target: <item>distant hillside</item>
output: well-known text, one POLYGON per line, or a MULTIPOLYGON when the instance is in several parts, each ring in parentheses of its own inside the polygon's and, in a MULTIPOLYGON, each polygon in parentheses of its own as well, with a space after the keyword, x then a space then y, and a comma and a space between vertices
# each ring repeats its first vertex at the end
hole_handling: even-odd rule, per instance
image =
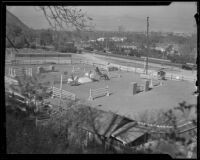
POLYGON ((31 29, 26 25, 18 18, 10 12, 7 10, 6 13, 6 27, 8 27, 8 28, 12 26, 17 26, 21 28, 22 30, 26 30, 27 31, 31 29))
MULTIPOLYGON (((10 12, 7 9, 6 14, 6 35, 15 46, 15 47, 20 48, 22 48, 30 45, 30 43, 32 40, 35 34, 35 32, 34 30, 30 28, 26 25, 18 18, 10 12)), ((6 47, 12 47, 9 41, 8 42, 6 38, 6 47)))

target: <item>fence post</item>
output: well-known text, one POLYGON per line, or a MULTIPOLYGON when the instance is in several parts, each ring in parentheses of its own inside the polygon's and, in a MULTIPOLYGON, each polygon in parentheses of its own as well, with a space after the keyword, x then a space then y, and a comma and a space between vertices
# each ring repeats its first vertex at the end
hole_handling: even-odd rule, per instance
POLYGON ((8 69, 8 74, 10 77, 10 66, 8 69))
POLYGON ((153 79, 151 77, 150 86, 148 87, 153 88, 153 79))
POLYGON ((52 93, 53 91, 51 98, 54 98, 54 86, 52 84, 52 93))
POLYGON ((134 96, 137 92, 137 83, 135 82, 130 83, 132 84, 132 93, 134 96))
POLYGON ((149 80, 145 81, 144 92, 145 90, 145 92, 149 90, 149 81, 147 81, 149 80))
POLYGON ((171 81, 172 79, 172 73, 171 75, 171 81))
POLYGON ((61 75, 60 88, 60 101, 62 98, 62 82, 63 78, 62 77, 62 73, 61 75))
POLYGON ((37 126, 37 117, 36 115, 35 122, 36 128, 37 126))
POLYGON ((10 75, 12 78, 12 68, 10 68, 10 75))
POLYGON ((30 68, 31 70, 31 78, 32 76, 32 68, 30 68))
POLYGON ((91 87, 90 89, 89 96, 89 100, 93 100, 92 93, 91 87))
POLYGON ((106 87, 107 91, 106 96, 109 96, 109 90, 107 89, 109 89, 107 85, 106 87))

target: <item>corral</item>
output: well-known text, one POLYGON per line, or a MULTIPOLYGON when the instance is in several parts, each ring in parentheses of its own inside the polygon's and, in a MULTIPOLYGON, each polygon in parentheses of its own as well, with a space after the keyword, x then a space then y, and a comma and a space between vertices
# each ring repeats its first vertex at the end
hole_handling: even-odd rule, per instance
MULTIPOLYGON (((101 110, 110 111, 117 113, 121 115, 127 116, 133 119, 137 118, 137 115, 148 110, 154 111, 155 110, 167 110, 174 107, 178 106, 179 103, 185 101, 189 104, 196 104, 196 97, 192 94, 195 90, 195 85, 190 82, 184 81, 176 81, 168 80, 162 81, 162 86, 158 85, 149 90, 145 92, 141 92, 133 96, 133 83, 135 82, 140 86, 144 85, 146 79, 141 77, 139 73, 136 73, 128 71, 110 71, 111 74, 109 74, 105 69, 100 71, 108 75, 120 75, 121 76, 111 76, 109 80, 102 79, 98 79, 95 81, 77 85, 69 85, 66 80, 69 79, 72 74, 79 77, 84 77, 85 73, 90 71, 94 72, 96 64, 83 64, 84 59, 80 56, 72 56, 72 63, 64 64, 53 64, 54 68, 55 67, 53 72, 41 73, 46 76, 42 79, 41 78, 41 83, 50 82, 49 88, 53 86, 57 88, 61 87, 60 86, 60 75, 63 74, 63 78, 62 89, 68 92, 75 94, 77 99, 81 100, 81 103, 85 103, 97 108, 101 110), (109 96, 104 96, 96 98, 92 101, 88 100, 90 96, 90 91, 106 87, 107 85, 109 88, 109 96), (79 62, 82 60, 82 63, 79 62)), ((35 69, 40 65, 28 65, 30 64, 20 65, 18 64, 17 66, 31 67, 35 69)), ((155 84, 159 84, 160 81, 155 79, 153 82, 155 84)), ((11 65, 6 65, 6 74, 8 71, 8 67, 11 65)), ((51 99, 48 100, 52 102, 56 100, 50 98, 51 99)), ((47 64, 42 64, 42 66, 50 66, 47 64)), ((62 58, 62 62, 63 61, 68 59, 62 58)), ((48 61, 48 57, 44 60, 48 61)))

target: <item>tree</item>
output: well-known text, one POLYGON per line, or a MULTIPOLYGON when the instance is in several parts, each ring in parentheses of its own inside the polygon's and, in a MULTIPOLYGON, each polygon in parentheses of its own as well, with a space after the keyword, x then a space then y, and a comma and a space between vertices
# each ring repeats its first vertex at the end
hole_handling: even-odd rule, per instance
POLYGON ((52 44, 53 40, 53 38, 52 34, 50 30, 43 30, 42 32, 41 30, 40 37, 40 44, 45 47, 47 45, 48 45, 52 44))
POLYGON ((90 26, 86 23, 91 20, 93 19, 85 15, 80 8, 78 11, 78 9, 70 7, 62 6, 39 6, 38 8, 42 11, 49 24, 52 28, 56 30, 59 29, 63 29, 66 27, 72 27, 78 30, 81 30, 86 28, 90 26))
POLYGON ((193 140, 193 137, 197 136, 197 132, 194 127, 197 127, 197 118, 196 116, 197 112, 195 112, 195 116, 193 118, 189 117, 190 113, 194 113, 193 110, 197 111, 197 105, 190 105, 183 101, 183 102, 179 103, 179 105, 173 109, 164 112, 162 111, 157 114, 151 115, 152 114, 146 112, 142 115, 140 116, 139 120, 148 123, 161 125, 172 126, 172 128, 164 134, 161 137, 159 141, 158 139, 158 135, 157 133, 154 137, 152 133, 152 139, 154 142, 158 142, 156 146, 156 147, 150 146, 149 145, 150 149, 153 153, 167 153, 171 154, 176 157, 181 156, 182 158, 186 158, 187 149, 188 145, 189 145, 195 142, 195 140, 193 140), (192 126, 194 126, 192 129, 190 128, 185 130, 183 126, 182 130, 179 124, 180 120, 184 120, 187 122, 189 119, 192 123, 192 126), (188 132, 188 136, 183 136, 180 134, 184 134, 181 132, 188 132), (184 152, 180 153, 179 148, 182 148, 180 147, 184 148, 184 152), (177 146, 177 142, 181 144, 180 146, 177 146), (171 147, 175 148, 173 149, 175 150, 171 150, 171 147))

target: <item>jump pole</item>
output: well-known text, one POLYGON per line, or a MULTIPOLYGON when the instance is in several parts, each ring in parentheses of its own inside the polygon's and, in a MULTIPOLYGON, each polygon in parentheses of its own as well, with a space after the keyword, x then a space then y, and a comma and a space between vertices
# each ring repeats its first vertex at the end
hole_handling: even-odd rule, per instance
POLYGON ((89 100, 93 100, 92 93, 92 89, 90 87, 90 93, 89 91, 90 96, 89 94, 89 100))
POLYGON ((61 105, 62 93, 62 73, 61 75, 60 88, 60 107, 61 105))
POLYGON ((109 96, 108 86, 106 86, 107 91, 106 96, 109 96))
POLYGON ((150 88, 153 88, 153 79, 151 77, 150 88))

